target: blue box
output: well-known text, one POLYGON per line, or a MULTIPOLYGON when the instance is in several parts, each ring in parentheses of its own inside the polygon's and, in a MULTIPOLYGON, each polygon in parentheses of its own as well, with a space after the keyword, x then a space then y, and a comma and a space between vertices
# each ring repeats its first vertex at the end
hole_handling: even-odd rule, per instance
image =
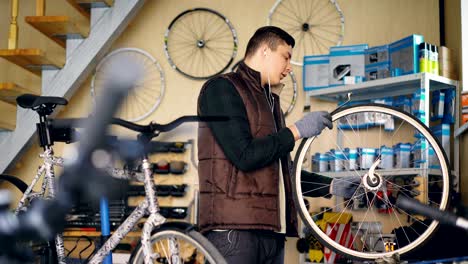
POLYGON ((389 49, 391 66, 391 71, 399 72, 399 74, 403 75, 417 73, 419 72, 419 64, 418 45, 424 41, 424 37, 421 35, 412 35, 392 43, 389 45, 389 49))
POLYGON ((329 85, 328 71, 329 71, 329 55, 317 55, 315 56, 304 56, 303 67, 303 87, 304 91, 310 91, 314 90, 327 88, 329 85))
POLYGON ((329 86, 338 86, 344 84, 344 77, 349 76, 358 76, 365 77, 365 52, 369 46, 366 44, 358 44, 360 45, 340 46, 335 46, 330 48, 330 52, 329 77, 329 86))

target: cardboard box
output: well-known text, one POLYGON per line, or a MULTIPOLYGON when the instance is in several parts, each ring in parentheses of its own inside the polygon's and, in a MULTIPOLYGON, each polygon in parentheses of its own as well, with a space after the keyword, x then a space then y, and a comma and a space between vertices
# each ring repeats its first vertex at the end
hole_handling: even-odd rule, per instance
POLYGON ((365 52, 368 47, 368 44, 359 44, 361 45, 340 46, 330 47, 329 78, 329 86, 335 86, 344 85, 344 76, 358 76, 365 77, 365 52))
POLYGON ((391 66, 391 71, 398 72, 402 75, 417 73, 419 72, 419 62, 418 45, 424 41, 424 37, 420 35, 412 35, 407 37, 400 40, 394 42, 389 45, 389 50, 391 66))
POLYGON ((304 56, 303 77, 303 83, 304 91, 310 91, 314 90, 327 88, 329 85, 329 80, 328 76, 329 68, 329 55, 317 55, 315 56, 304 56))

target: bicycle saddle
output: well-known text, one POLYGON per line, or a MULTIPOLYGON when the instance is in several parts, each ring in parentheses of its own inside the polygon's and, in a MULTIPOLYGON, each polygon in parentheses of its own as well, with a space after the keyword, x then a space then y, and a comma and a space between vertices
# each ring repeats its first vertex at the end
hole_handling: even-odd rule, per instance
POLYGON ((24 94, 20 96, 18 96, 16 100, 18 105, 23 108, 29 109, 33 109, 33 110, 41 106, 50 107, 54 107, 57 105, 67 105, 68 101, 64 98, 60 97, 45 96, 41 96, 30 94, 24 94))

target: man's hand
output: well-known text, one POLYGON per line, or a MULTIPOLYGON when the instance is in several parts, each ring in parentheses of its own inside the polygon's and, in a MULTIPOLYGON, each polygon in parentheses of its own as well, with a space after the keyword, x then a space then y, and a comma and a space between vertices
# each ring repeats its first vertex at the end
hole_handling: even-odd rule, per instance
POLYGON ((293 126, 289 127, 294 135, 296 140, 302 138, 308 138, 319 135, 326 126, 330 129, 334 128, 331 119, 331 117, 329 113, 325 111, 318 111, 314 112, 308 113, 301 119, 296 122, 293 126))
POLYGON ((352 198, 355 193, 361 182, 361 177, 357 176, 350 176, 348 177, 334 178, 331 183, 330 193, 336 196, 338 196, 342 197, 346 199, 352 198))

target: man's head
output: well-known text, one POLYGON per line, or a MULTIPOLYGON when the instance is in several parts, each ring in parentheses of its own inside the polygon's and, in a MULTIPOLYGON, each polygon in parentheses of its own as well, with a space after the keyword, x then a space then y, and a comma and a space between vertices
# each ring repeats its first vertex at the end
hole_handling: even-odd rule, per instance
POLYGON ((290 61, 292 53, 292 49, 295 44, 294 38, 289 34, 280 28, 272 26, 266 26, 258 29, 251 38, 248 43, 245 55, 245 63, 252 68, 260 72, 262 80, 262 85, 266 84, 269 77, 271 85, 277 85, 282 78, 286 77, 291 70, 291 66, 290 61))

